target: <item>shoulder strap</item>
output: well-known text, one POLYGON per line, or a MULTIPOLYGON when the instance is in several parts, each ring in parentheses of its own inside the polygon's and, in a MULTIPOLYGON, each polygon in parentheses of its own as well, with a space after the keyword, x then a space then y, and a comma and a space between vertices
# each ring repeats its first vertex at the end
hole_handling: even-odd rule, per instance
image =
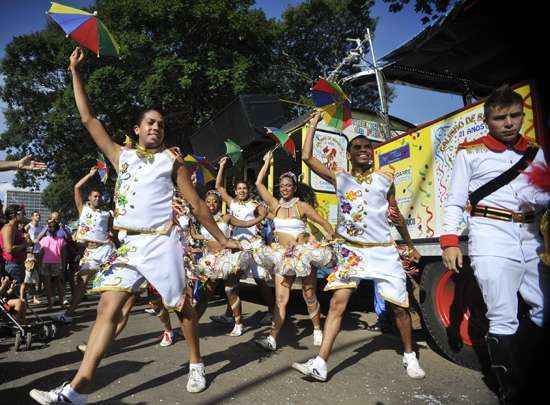
POLYGON ((477 189, 470 194, 469 199, 471 206, 474 207, 484 198, 513 181, 520 173, 526 169, 530 161, 532 161, 538 152, 538 147, 534 146, 529 146, 520 160, 507 170, 492 180, 477 189))

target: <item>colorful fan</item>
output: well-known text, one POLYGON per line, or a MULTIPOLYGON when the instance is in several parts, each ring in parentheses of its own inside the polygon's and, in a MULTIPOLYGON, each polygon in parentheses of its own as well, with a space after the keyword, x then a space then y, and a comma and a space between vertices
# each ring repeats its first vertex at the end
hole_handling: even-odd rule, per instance
POLYGON ((325 79, 320 79, 312 88, 312 95, 311 97, 317 108, 319 108, 323 119, 326 124, 335 128, 341 131, 352 124, 351 115, 351 105, 347 96, 343 91, 338 84, 326 81, 325 79))
POLYGON ((185 166, 190 170, 190 174, 195 173, 198 184, 205 184, 215 179, 213 173, 215 172, 215 168, 207 161, 205 157, 196 155, 188 154, 184 159, 185 166))
POLYGON ((230 139, 226 139, 228 140, 224 141, 226 148, 226 154, 231 160, 234 166, 239 161, 242 155, 242 149, 237 143, 230 139))
POLYGON ((82 10, 58 3, 52 2, 47 14, 62 28, 66 35, 92 51, 98 56, 105 55, 119 56, 119 46, 114 38, 103 23, 96 17, 97 12, 91 13, 82 10))
POLYGON ((98 174, 102 183, 104 184, 107 182, 108 178, 109 169, 105 159, 103 155, 99 154, 96 164, 96 168, 98 169, 98 174))
POLYGON ((279 128, 271 127, 265 127, 266 135, 283 147, 286 152, 296 160, 296 147, 294 142, 290 136, 279 128))

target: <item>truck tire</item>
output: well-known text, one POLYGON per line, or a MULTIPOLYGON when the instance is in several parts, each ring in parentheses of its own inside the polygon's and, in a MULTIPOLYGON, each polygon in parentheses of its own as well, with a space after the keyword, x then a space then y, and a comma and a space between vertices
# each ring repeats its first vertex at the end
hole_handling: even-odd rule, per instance
POLYGON ((442 353, 456 363, 472 369, 481 370, 488 364, 488 355, 484 337, 488 330, 488 322, 485 316, 486 311, 481 292, 467 260, 459 274, 446 270, 440 260, 426 265, 423 271, 421 280, 420 303, 424 325, 433 342, 442 353))

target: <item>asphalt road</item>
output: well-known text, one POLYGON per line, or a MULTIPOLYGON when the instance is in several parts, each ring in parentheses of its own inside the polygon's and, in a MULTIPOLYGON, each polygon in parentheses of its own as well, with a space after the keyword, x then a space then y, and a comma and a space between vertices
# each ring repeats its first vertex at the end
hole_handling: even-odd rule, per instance
MULTIPOLYGON (((359 299, 352 305, 344 321, 343 330, 336 341, 334 353, 329 363, 329 380, 324 383, 307 381, 291 368, 292 362, 305 360, 318 353, 313 343, 311 322, 307 318, 305 305, 298 294, 294 296, 285 327, 279 341, 280 349, 272 354, 265 354, 251 342, 254 337, 267 333, 268 328, 256 326, 264 307, 255 303, 254 293, 243 291, 245 333, 239 338, 226 336, 230 328, 210 322, 208 316, 222 313, 225 307, 223 299, 212 302, 200 324, 201 349, 207 372, 208 389, 199 395, 186 392, 188 367, 185 340, 179 340, 172 346, 164 348, 158 345, 161 326, 156 317, 144 313, 144 304, 135 306, 127 327, 101 364, 97 374, 96 389, 89 399, 91 403, 128 404, 329 404, 498 404, 497 398, 484 382, 482 374, 456 365, 432 350, 427 344, 421 328, 414 331, 419 346, 420 362, 428 375, 424 380, 410 380, 401 365, 402 356, 400 340, 395 335, 369 332, 364 329, 366 324, 374 321, 374 314, 366 313, 359 299)), ((74 349, 77 344, 86 341, 95 313, 97 297, 90 297, 78 310, 75 321, 64 337, 52 341, 45 348, 36 343, 30 352, 12 352, 12 338, 0 339, 0 404, 32 404, 27 392, 33 388, 52 388, 70 378, 77 369, 82 355, 74 349)), ((177 327, 177 319, 172 315, 173 326, 177 327)))

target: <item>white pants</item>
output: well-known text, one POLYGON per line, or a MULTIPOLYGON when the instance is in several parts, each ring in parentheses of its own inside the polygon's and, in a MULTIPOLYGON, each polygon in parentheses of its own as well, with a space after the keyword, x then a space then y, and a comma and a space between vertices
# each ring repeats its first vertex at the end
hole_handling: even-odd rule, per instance
POLYGON ((519 292, 524 300, 530 307, 530 318, 538 326, 543 327, 543 294, 540 284, 540 272, 543 271, 539 258, 535 258, 526 262, 492 256, 473 256, 471 262, 475 276, 480 287, 487 309, 486 315, 489 321, 489 332, 493 334, 511 335, 516 332, 519 324, 518 317, 518 300, 517 293, 519 292))

